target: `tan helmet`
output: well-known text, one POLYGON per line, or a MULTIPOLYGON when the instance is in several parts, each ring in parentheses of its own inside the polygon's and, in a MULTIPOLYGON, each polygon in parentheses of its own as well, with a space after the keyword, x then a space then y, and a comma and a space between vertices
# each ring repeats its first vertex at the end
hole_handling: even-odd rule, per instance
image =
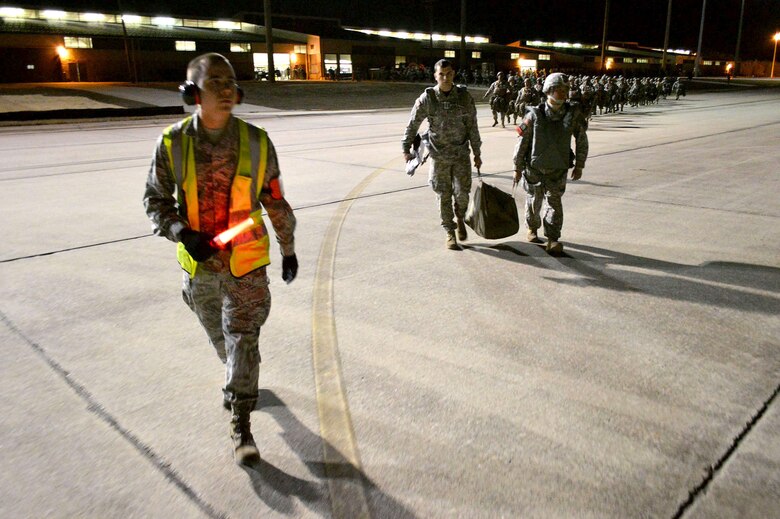
POLYGON ((566 75, 562 73, 557 72, 551 74, 547 76, 544 82, 542 90, 545 95, 550 95, 554 89, 560 86, 565 86, 566 88, 570 88, 568 80, 566 75))

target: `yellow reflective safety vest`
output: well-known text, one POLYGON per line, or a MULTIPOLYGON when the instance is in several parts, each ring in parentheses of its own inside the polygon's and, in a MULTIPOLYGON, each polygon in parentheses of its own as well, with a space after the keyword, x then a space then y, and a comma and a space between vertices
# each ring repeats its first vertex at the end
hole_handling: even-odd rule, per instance
MULTIPOLYGON (((270 263, 269 252, 269 238, 262 218, 258 200, 263 185, 268 155, 268 138, 264 130, 237 118, 239 130, 239 145, 237 170, 231 186, 229 213, 229 227, 239 224, 251 215, 257 223, 255 227, 238 235, 231 243, 230 269, 233 276, 240 277, 270 263)), ((199 231, 198 193, 196 167, 194 152, 194 138, 186 132, 192 121, 192 115, 166 129, 163 133, 163 140, 177 185, 177 195, 180 212, 187 217, 191 229, 199 231)), ((197 264, 180 241, 177 245, 177 257, 181 267, 193 277, 197 269, 197 264)))

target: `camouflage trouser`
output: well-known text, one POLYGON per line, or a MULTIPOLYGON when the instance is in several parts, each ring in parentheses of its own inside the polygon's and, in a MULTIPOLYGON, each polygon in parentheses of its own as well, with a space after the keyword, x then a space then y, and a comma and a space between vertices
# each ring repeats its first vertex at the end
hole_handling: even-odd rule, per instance
POLYGON ((526 223, 529 229, 537 230, 541 225, 541 216, 542 202, 546 201, 546 208, 543 219, 545 236, 551 241, 556 241, 560 238, 563 221, 563 211, 561 198, 565 192, 568 170, 542 170, 527 168, 522 174, 522 186, 526 192, 525 213, 526 223))
POLYGON ((442 226, 447 232, 456 230, 456 225, 452 218, 456 217, 462 220, 465 216, 468 205, 472 179, 471 174, 470 158, 467 156, 461 159, 431 159, 431 164, 429 172, 429 182, 439 201, 441 221, 442 226))
POLYGON ((252 409, 257 398, 260 356, 258 347, 260 328, 267 319, 272 304, 265 267, 258 269, 238 279, 229 272, 216 273, 200 268, 192 280, 185 271, 183 282, 183 299, 197 316, 206 332, 210 341, 226 368, 224 394, 226 400, 234 404, 242 404, 252 409))

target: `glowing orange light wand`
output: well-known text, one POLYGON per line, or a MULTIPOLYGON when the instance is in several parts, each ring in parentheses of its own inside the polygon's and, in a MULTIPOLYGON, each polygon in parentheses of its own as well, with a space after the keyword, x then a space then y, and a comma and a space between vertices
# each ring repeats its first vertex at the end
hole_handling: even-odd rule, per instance
POLYGON ((215 236, 212 240, 213 245, 219 249, 223 249, 238 235, 260 225, 261 219, 262 209, 261 209, 250 214, 248 218, 241 222, 215 236))

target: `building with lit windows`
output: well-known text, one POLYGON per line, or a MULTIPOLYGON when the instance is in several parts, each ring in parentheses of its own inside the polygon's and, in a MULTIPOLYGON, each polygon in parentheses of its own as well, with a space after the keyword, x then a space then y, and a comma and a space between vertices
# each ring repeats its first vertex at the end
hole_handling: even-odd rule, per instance
MULTIPOLYGON (((217 20, 120 13, 90 13, 0 6, 0 82, 105 81, 180 81, 191 58, 206 52, 218 52, 230 58, 239 80, 261 79, 270 72, 265 28, 256 14, 249 13, 241 20, 217 20)), ((661 68, 662 50, 642 47, 635 43, 609 43, 602 67, 600 46, 566 42, 519 41, 506 45, 491 42, 488 36, 468 35, 465 40, 466 56, 461 56, 460 35, 349 27, 342 27, 338 19, 302 17, 273 14, 273 63, 277 79, 387 79, 392 71, 411 66, 429 66, 443 58, 490 78, 498 71, 553 70, 591 74, 605 71, 630 75, 657 73, 661 68)), ((694 55, 690 52, 669 50, 667 54, 667 69, 682 73, 693 66, 694 55)), ((704 74, 722 75, 728 60, 707 59, 700 64, 704 74)))

